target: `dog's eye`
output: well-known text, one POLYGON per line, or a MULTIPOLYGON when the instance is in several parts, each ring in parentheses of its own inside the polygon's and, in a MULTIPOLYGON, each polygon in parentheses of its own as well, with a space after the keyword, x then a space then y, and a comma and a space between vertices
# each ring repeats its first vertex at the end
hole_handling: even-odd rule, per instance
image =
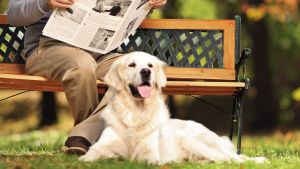
POLYGON ((148 64, 148 67, 151 68, 154 66, 152 64, 148 64))
POLYGON ((136 67, 136 64, 134 63, 132 63, 127 66, 131 67, 136 67))

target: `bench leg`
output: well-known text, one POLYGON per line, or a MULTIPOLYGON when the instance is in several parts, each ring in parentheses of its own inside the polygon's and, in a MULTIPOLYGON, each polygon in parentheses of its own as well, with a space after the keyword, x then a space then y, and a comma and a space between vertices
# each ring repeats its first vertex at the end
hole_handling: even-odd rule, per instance
POLYGON ((242 133, 242 122, 244 107, 244 90, 241 90, 235 97, 234 95, 233 101, 233 105, 232 120, 230 129, 229 133, 229 137, 231 140, 232 141, 233 139, 234 129, 236 125, 236 121, 237 123, 237 153, 239 154, 241 153, 241 149, 242 133))
POLYGON ((229 137, 232 142, 233 138, 233 135, 235 126, 237 119, 237 112, 236 114, 237 110, 236 106, 237 104, 237 96, 234 96, 233 99, 232 115, 232 118, 231 125, 229 133, 229 137))
POLYGON ((242 133, 242 123, 244 107, 244 90, 243 90, 238 94, 237 99, 237 113, 238 119, 237 117, 238 123, 238 133, 237 138, 238 136, 237 141, 237 153, 239 154, 241 153, 241 149, 242 133))

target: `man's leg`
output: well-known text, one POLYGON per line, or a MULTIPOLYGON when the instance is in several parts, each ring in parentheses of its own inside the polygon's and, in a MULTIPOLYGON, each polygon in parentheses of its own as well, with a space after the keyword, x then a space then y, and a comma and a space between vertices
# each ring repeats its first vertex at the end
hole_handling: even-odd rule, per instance
MULTIPOLYGON (((49 38, 42 38, 40 44, 39 48, 34 51, 31 55, 27 61, 26 66, 26 73, 34 75, 42 76, 51 80, 56 81, 62 81, 63 87, 72 113, 74 118, 74 127, 80 123, 91 115, 98 104, 98 99, 96 83, 96 77, 95 73, 97 64, 93 58, 90 54, 84 51, 61 42, 53 40, 49 38)), ((88 148, 94 139, 91 140, 90 135, 77 135, 71 142, 76 142, 78 136, 81 143, 82 141, 88 148)), ((100 127, 104 124, 98 124, 100 127)), ((66 142, 66 145, 68 142, 69 138, 66 142)))
MULTIPOLYGON (((102 110, 107 104, 112 97, 113 92, 113 88, 109 88, 106 92, 100 103, 94 111, 91 116, 90 116, 79 124, 74 127, 71 132, 69 136, 79 136, 77 135, 83 136, 89 140, 91 144, 93 144, 97 141, 101 134, 104 129, 104 121, 100 118, 100 114, 102 110)), ((96 75, 97 79, 102 80, 109 69, 112 63, 122 55, 115 53, 111 53, 113 54, 108 54, 103 56, 99 59, 97 61, 96 75)))

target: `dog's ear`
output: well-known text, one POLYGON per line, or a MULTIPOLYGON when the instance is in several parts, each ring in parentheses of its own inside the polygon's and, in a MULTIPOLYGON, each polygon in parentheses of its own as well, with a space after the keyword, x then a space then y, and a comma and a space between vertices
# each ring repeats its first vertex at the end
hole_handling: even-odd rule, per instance
POLYGON ((104 78, 104 80, 107 84, 107 85, 116 89, 117 90, 121 90, 123 88, 124 84, 123 85, 124 81, 122 74, 122 70, 120 69, 123 69, 124 65, 122 65, 124 60, 123 57, 125 56, 122 56, 115 61, 114 61, 104 78))
POLYGON ((166 63, 158 59, 156 59, 156 66, 157 70, 156 73, 157 71, 156 78, 156 84, 159 89, 162 89, 160 88, 165 87, 167 80, 166 76, 163 70, 163 67, 166 66, 166 63))

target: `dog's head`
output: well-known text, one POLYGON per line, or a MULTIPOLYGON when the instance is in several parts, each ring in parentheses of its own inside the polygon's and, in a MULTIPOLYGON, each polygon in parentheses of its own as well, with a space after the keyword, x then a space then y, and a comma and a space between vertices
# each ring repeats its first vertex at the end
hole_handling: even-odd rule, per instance
POLYGON ((166 83, 166 77, 163 71, 163 66, 166 64, 157 58, 153 56, 143 52, 133 52, 123 56, 114 62, 108 72, 104 78, 104 81, 110 86, 118 90, 123 90, 131 94, 134 98, 141 99, 145 99, 150 97, 153 89, 160 91, 162 87, 164 87, 166 83))

